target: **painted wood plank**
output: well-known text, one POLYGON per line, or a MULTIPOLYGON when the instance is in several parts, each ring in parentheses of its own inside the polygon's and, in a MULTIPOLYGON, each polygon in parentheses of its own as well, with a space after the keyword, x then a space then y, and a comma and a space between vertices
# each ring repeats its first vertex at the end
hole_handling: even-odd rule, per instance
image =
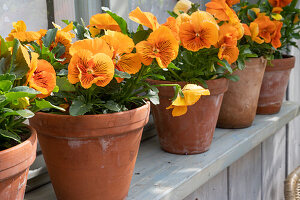
POLYGON ((228 177, 229 181, 229 200, 260 200, 262 192, 261 190, 262 186, 261 177, 261 145, 259 145, 256 147, 229 167, 229 173, 228 177))
MULTIPOLYGON (((287 123, 299 114, 299 105, 291 102, 285 102, 281 110, 278 114, 269 116, 263 115, 257 116, 252 126, 245 129, 238 129, 232 130, 216 129, 215 136, 211 148, 208 152, 199 155, 181 156, 167 153, 160 150, 157 138, 153 138, 142 143, 138 157, 134 173, 130 190, 128 196, 128 200, 180 200, 188 196, 213 177, 225 169, 269 137, 274 134, 287 123)), ((29 193, 32 196, 38 196, 41 190, 35 190, 29 193)), ((43 192, 47 192, 49 196, 53 195, 53 190, 43 190, 43 192)))
POLYGON ((198 189, 183 200, 227 200, 228 195, 227 192, 228 192, 227 187, 227 169, 224 169, 224 170, 211 179, 198 189))
POLYGON ((286 139, 286 131, 285 127, 280 129, 277 133, 266 140, 262 144, 262 183, 263 199, 266 200, 272 199, 273 200, 280 200, 284 199, 284 187, 285 173, 286 139))

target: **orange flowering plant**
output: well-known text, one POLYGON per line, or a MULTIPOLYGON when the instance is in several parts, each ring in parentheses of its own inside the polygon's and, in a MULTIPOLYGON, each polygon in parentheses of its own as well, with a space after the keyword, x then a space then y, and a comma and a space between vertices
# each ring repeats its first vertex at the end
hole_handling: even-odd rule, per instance
MULTIPOLYGON (((34 53, 30 53, 26 47, 19 42, 26 38, 30 40, 38 34, 31 32, 23 34, 16 32, 20 41, 14 37, 11 40, 7 41, 0 36, 0 151, 11 147, 22 142, 30 136, 29 131, 23 122, 28 118, 33 117, 36 111, 53 108, 63 110, 65 109, 54 106, 43 98, 49 95, 55 89, 56 83, 56 78, 54 69, 47 61, 38 59, 38 54, 34 53)), ((15 22, 16 30, 20 30, 20 29, 15 22)))
POLYGON ((300 39, 299 28, 299 22, 297 19, 300 10, 295 7, 297 0, 292 3, 290 0, 285 1, 279 0, 277 1, 271 0, 260 1, 255 4, 250 4, 246 0, 232 7, 239 13, 239 16, 244 24, 245 32, 245 37, 243 43, 250 43, 250 49, 254 52, 259 56, 263 56, 269 60, 276 58, 282 58, 282 53, 288 53, 289 49, 289 46, 297 46, 295 41, 293 39, 300 39))
MULTIPOLYGON (((179 46, 178 57, 165 67, 165 70, 159 73, 168 81, 183 81, 195 83, 199 83, 206 86, 205 80, 215 79, 224 77, 232 80, 236 80, 239 78, 230 74, 233 72, 231 64, 236 63, 238 59, 244 59, 247 52, 241 51, 239 50, 238 45, 239 40, 243 37, 244 33, 243 27, 238 18, 235 12, 228 7, 229 10, 223 18, 219 18, 212 9, 208 9, 205 11, 201 11, 198 9, 199 5, 186 0, 181 0, 175 5, 173 12, 169 12, 170 16, 165 23, 159 26, 162 27, 169 27, 175 37, 179 46)), ((145 26, 147 25, 141 21, 133 20, 145 26)), ((213 1, 206 5, 217 3, 213 1)))
MULTIPOLYGON (((63 28, 55 24, 52 29, 35 32, 27 31, 23 22, 18 22, 14 24, 14 28, 8 36, 7 40, 19 39, 24 46, 30 51, 34 58, 42 60, 43 70, 53 69, 56 74, 56 86, 52 92, 48 87, 40 88, 36 87, 35 89, 41 91, 45 98, 50 102, 65 108, 66 112, 60 112, 60 114, 69 114, 74 116, 92 114, 101 114, 125 111, 144 105, 145 101, 149 100, 155 104, 159 103, 157 87, 164 86, 171 86, 175 88, 174 100, 179 96, 188 98, 188 104, 192 105, 199 99, 202 93, 199 89, 200 86, 190 85, 182 90, 178 84, 165 84, 152 86, 145 80, 152 77, 163 77, 153 71, 156 65, 161 71, 165 68, 177 57, 179 45, 171 29, 166 26, 161 26, 155 21, 144 19, 148 26, 153 28, 145 31, 141 25, 136 32, 129 32, 126 21, 106 8, 104 8, 106 13, 97 14, 91 17, 89 24, 87 27, 83 21, 80 22, 64 20, 67 25, 63 28), (77 41, 72 41, 76 35, 77 41)), ((143 14, 137 9, 134 14, 129 17, 138 19, 143 14)), ((30 69, 29 78, 34 74, 30 69)), ((181 111, 177 116, 186 113, 181 111)), ((146 17, 155 18, 151 14, 146 17)), ((44 82, 48 86, 52 82, 44 82)))

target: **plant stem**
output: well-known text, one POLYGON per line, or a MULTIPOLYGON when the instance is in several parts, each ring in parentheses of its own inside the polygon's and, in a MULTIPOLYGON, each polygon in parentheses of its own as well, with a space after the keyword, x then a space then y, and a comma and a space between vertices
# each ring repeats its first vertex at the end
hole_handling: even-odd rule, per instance
POLYGON ((180 81, 183 81, 183 79, 178 76, 173 70, 168 68, 168 72, 169 70, 173 76, 180 81))

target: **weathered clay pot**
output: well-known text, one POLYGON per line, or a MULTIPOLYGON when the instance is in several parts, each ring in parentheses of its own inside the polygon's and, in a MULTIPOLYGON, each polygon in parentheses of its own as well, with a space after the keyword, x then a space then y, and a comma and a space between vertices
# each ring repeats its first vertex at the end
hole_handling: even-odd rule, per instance
POLYGON ((37 113, 34 118, 30 119, 30 124, 35 127, 38 133, 38 137, 48 170, 56 195, 57 199, 88 200, 100 199, 103 200, 122 200, 127 196, 134 168, 143 129, 149 119, 150 105, 148 102, 146 105, 132 110, 118 113, 94 115, 74 116, 41 113, 37 113))
MULTIPOLYGON (((152 111, 161 147, 165 151, 176 154, 195 154, 204 152, 208 150, 211 144, 216 125, 217 119, 222 101, 224 92, 227 90, 228 84, 228 80, 223 78, 221 79, 206 81, 211 94, 210 96, 201 96, 200 100, 196 104, 189 106, 186 114, 178 117, 173 117, 170 110, 165 110, 171 103, 171 99, 174 95, 174 89, 171 87, 159 87, 160 105, 155 105, 151 104, 152 111)), ((173 82, 149 80, 150 84, 154 85, 164 83, 176 83, 173 82)), ((183 87, 187 83, 181 82, 176 82, 183 87)))
POLYGON ((281 107, 284 96, 286 91, 291 70, 295 64, 295 57, 291 56, 284 56, 284 59, 276 59, 271 61, 273 66, 267 66, 264 75, 259 98, 257 110, 257 114, 274 114, 279 112, 281 107))
POLYGON ((238 70, 234 72, 234 75, 238 75, 240 78, 240 80, 236 82, 230 81, 228 89, 224 96, 217 124, 217 127, 222 128, 243 128, 251 126, 256 114, 257 105, 261 86, 264 73, 266 65, 266 60, 263 58, 252 58, 246 61, 246 66, 244 70, 238 70))
POLYGON ((37 139, 36 132, 33 128, 29 126, 31 132, 31 136, 25 141, 18 145, 8 149, 0 151, 0 200, 23 200, 27 181, 27 177, 30 165, 33 163, 36 157, 37 139))

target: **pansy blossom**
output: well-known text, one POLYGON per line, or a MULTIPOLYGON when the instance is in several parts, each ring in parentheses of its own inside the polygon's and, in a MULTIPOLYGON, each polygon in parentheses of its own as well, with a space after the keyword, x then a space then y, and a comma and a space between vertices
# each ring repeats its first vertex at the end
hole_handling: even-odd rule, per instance
POLYGON ((210 93, 208 89, 205 89, 200 86, 193 84, 186 84, 182 90, 183 95, 183 97, 179 94, 178 94, 176 99, 174 100, 170 106, 165 109, 173 109, 172 112, 172 116, 179 116, 184 115, 187 111, 187 106, 189 106, 193 105, 199 100, 202 95, 210 95, 210 93))

